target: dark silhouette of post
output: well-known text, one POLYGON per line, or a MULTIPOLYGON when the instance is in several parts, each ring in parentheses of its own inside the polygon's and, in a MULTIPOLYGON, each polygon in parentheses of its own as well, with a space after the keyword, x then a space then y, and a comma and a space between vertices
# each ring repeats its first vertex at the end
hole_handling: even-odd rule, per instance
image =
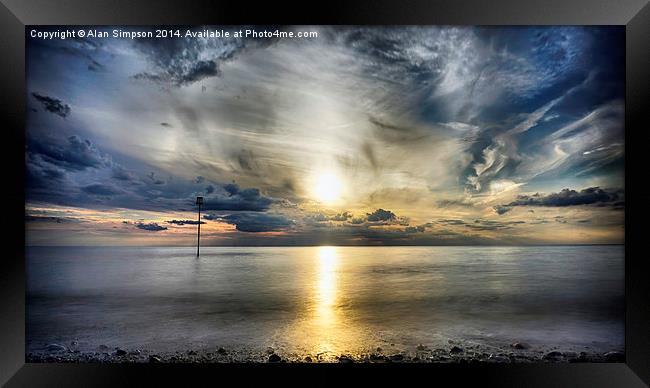
POLYGON ((200 249, 200 235, 201 215, 201 206, 203 203, 203 197, 199 196, 198 196, 196 200, 196 204, 198 205, 198 219, 197 240, 197 257, 199 257, 200 249))

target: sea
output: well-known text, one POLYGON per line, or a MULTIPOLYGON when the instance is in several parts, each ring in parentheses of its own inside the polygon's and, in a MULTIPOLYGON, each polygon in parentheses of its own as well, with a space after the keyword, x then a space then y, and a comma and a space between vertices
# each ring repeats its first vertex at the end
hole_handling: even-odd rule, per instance
POLYGON ((379 348, 407 351, 411 349, 444 347, 455 341, 500 349, 519 341, 536 348, 605 351, 624 351, 624 245, 592 245, 588 246, 502 246, 351 247, 333 246, 307 247, 202 247, 199 258, 194 247, 27 247, 26 352, 38 351, 53 343, 75 346, 83 352, 102 348, 147 349, 152 352, 185 351, 189 349, 273 349, 289 354, 359 354, 379 348))

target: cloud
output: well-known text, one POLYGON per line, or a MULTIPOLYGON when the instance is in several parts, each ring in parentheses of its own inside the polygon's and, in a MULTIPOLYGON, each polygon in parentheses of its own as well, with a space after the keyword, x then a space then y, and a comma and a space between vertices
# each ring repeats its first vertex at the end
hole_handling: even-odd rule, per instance
POLYGON ((447 225, 465 225, 466 223, 465 221, 458 219, 442 219, 437 221, 439 223, 447 225))
POLYGON ((37 222, 58 223, 56 224, 75 222, 81 222, 82 220, 75 218, 66 217, 48 216, 26 215, 25 220, 28 222, 37 222))
POLYGON ((112 172, 111 177, 119 181, 133 181, 135 178, 133 174, 125 169, 125 168, 117 164, 113 164, 112 172))
POLYGON ((207 222, 195 220, 177 220, 173 219, 175 220, 170 220, 166 221, 167 223, 179 225, 179 226, 186 225, 193 225, 204 224, 207 222))
POLYGON ((509 131, 510 133, 517 134, 527 131, 536 126, 541 119, 545 116, 547 112, 561 101, 564 96, 562 96, 551 101, 547 103, 543 106, 528 115, 528 117, 519 124, 509 131))
POLYGON ((609 205, 621 208, 624 204, 624 190, 620 189, 602 189, 598 187, 592 187, 579 191, 571 190, 566 188, 557 193, 525 195, 519 195, 516 200, 505 206, 535 206, 558 207, 585 205, 593 205, 602 206, 609 205))
POLYGON ((499 215, 505 214, 506 213, 513 209, 512 208, 507 206, 498 205, 493 207, 493 210, 499 215))
POLYGON ((294 224, 295 222, 280 214, 256 213, 237 213, 224 216, 215 217, 215 216, 206 215, 205 219, 219 220, 234 225, 238 231, 255 233, 260 232, 267 232, 284 230, 294 224))
POLYGON ((483 149, 482 156, 483 162, 476 162, 473 166, 475 174, 467 176, 467 184, 474 192, 480 192, 489 189, 489 185, 490 181, 497 177, 512 159, 511 154, 513 150, 503 138, 497 138, 491 145, 483 149))
MULTIPOLYGON (((149 62, 152 71, 146 71, 135 74, 132 78, 148 80, 159 83, 178 87, 186 86, 210 77, 220 76, 221 72, 220 65, 224 62, 231 60, 245 49, 266 47, 273 43, 276 39, 251 39, 229 38, 227 39, 140 39, 134 42, 136 50, 145 55, 149 62)), ((194 31, 203 31, 203 27, 197 27, 194 31)))
POLYGON ((163 82, 170 83, 176 86, 182 86, 187 85, 211 76, 217 76, 220 74, 220 70, 216 61, 212 60, 201 60, 191 64, 187 68, 179 70, 171 67, 160 73, 152 73, 144 72, 134 75, 134 79, 143 79, 158 82, 163 82))
POLYGON ((91 60, 88 65, 88 70, 96 72, 99 72, 105 70, 105 66, 95 60, 91 60))
MULTIPOLYGON (((445 229, 474 236, 503 224, 474 223, 476 217, 509 219, 512 214, 524 216, 508 204, 524 191, 552 192, 564 187, 620 187, 623 174, 624 60, 624 50, 619 47, 624 28, 545 27, 318 27, 320 39, 282 40, 269 49, 258 41, 232 39, 102 40, 110 56, 95 58, 109 70, 99 74, 86 71, 92 60, 42 51, 59 43, 31 41, 29 83, 75 107, 73 121, 59 119, 46 112, 29 115, 27 135, 27 197, 30 202, 102 209, 128 209, 165 212, 153 219, 173 230, 167 215, 195 210, 196 195, 205 196, 204 208, 213 215, 274 212, 297 222, 285 234, 313 233, 333 236, 331 244, 349 239, 420 239, 445 229), (341 183, 346 210, 319 209, 311 197, 312 181, 325 171, 335 172, 341 183), (450 221, 423 227, 424 217, 435 214, 450 221), (118 98, 101 99, 92 90, 108 90, 118 98), (585 86, 571 95, 570 90, 583 82, 585 86), (133 76, 157 83, 134 82, 133 76)), ((526 226, 527 237, 540 240, 552 234, 526 226)), ((595 236, 595 225, 586 226, 575 236, 595 236)), ((31 108, 45 111, 37 97, 30 96, 31 108)), ((264 229, 243 219, 239 229, 264 229)), ((228 238, 241 238, 242 233, 223 232, 228 238)), ((86 54, 102 55, 88 44, 86 54)), ((270 234, 243 238, 266 239, 270 234)), ((582 209, 581 214, 599 209, 582 209)))
POLYGON ((428 223, 426 224, 419 225, 413 226, 407 226, 404 230, 404 232, 408 234, 417 233, 422 233, 426 231, 426 228, 431 226, 433 224, 428 223))
POLYGON ((473 207, 473 203, 469 202, 464 198, 459 198, 461 199, 448 199, 440 200, 436 202, 437 206, 442 207, 440 208, 454 207, 469 208, 473 207))
POLYGON ((57 167, 45 162, 41 159, 37 157, 36 158, 31 154, 27 154, 26 182, 28 187, 32 193, 37 190, 60 186, 65 178, 65 172, 57 167))
POLYGON ((133 223, 129 221, 122 221, 123 224, 132 225, 133 225, 137 228, 143 230, 156 232, 158 231, 167 230, 168 228, 164 226, 161 226, 157 223, 151 222, 153 223, 133 222, 133 223))
POLYGON ((388 210, 380 209, 378 209, 373 212, 367 214, 367 220, 370 222, 391 221, 396 219, 397 217, 394 213, 388 210))
POLYGON ((32 95, 37 101, 39 101, 46 110, 59 116, 63 118, 67 117, 70 113, 70 109, 69 105, 65 104, 60 100, 55 98, 38 94, 34 92, 32 95))
POLYGON ((525 221, 509 221, 505 222, 489 220, 477 219, 472 223, 466 223, 464 227, 477 231, 494 231, 506 229, 512 229, 514 225, 525 224, 525 221))
POLYGON ((94 144, 87 139, 83 140, 78 135, 68 136, 66 143, 58 144, 44 140, 39 140, 32 138, 27 139, 27 153, 36 155, 51 164, 73 171, 80 171, 89 168, 98 168, 111 164, 110 159, 99 151, 94 144))
POLYGON ((475 231, 494 231, 514 228, 514 225, 525 224, 525 221, 509 221, 485 220, 479 218, 471 222, 459 219, 446 219, 438 220, 437 223, 450 226, 462 226, 468 229, 475 231))
MULTIPOLYGON (((322 213, 318 213, 308 216, 307 218, 316 222, 327 222, 331 221, 340 222, 345 222, 349 220, 353 217, 352 213, 346 211, 346 212, 334 214, 335 215, 326 215, 322 213)), ((362 218, 361 224, 364 220, 362 218)))
POLYGON ((155 185, 164 185, 166 182, 163 180, 156 178, 154 172, 150 172, 147 176, 151 182, 155 185))
POLYGON ((347 212, 340 213, 335 215, 329 218, 333 221, 346 221, 352 217, 352 215, 351 213, 346 211, 347 212))
POLYGON ((121 191, 112 186, 104 184, 90 184, 92 185, 85 186, 81 188, 82 191, 88 194, 102 196, 110 196, 122 193, 121 191))
POLYGON ((479 131, 480 127, 470 124, 459 122, 450 122, 446 123, 442 123, 442 125, 453 130, 462 132, 466 132, 479 131))
POLYGON ((204 197, 204 204, 203 208, 207 211, 216 211, 220 210, 231 211, 263 211, 268 210, 271 205, 276 201, 272 198, 263 196, 258 188, 241 189, 237 184, 225 184, 219 193, 204 197))

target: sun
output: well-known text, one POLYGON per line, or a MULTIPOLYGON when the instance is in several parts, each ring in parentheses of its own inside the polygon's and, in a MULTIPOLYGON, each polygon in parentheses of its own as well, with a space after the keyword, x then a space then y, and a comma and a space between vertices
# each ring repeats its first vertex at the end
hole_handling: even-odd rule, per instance
POLYGON ((336 175, 331 173, 325 173, 320 175, 317 179, 315 183, 314 190, 314 194, 317 200, 329 203, 337 201, 340 198, 342 186, 340 181, 336 175))

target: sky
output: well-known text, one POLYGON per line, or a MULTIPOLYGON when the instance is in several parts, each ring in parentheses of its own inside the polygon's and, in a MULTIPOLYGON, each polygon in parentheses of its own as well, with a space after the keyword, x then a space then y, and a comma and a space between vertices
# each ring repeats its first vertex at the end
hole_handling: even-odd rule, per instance
MULTIPOLYGON (((441 245, 620 244, 624 242, 624 31, 623 27, 456 27, 450 26, 350 27, 280 27, 280 31, 316 31, 318 36, 307 38, 87 38, 47 39, 31 38, 27 27, 26 234, 27 245, 196 245, 197 196, 205 197, 201 221, 201 245, 441 245)), ((223 29, 235 32, 241 27, 189 27, 193 31, 223 29)), ((114 27, 125 30, 156 30, 152 28, 114 27)), ((48 27, 51 32, 65 27, 48 27)))

